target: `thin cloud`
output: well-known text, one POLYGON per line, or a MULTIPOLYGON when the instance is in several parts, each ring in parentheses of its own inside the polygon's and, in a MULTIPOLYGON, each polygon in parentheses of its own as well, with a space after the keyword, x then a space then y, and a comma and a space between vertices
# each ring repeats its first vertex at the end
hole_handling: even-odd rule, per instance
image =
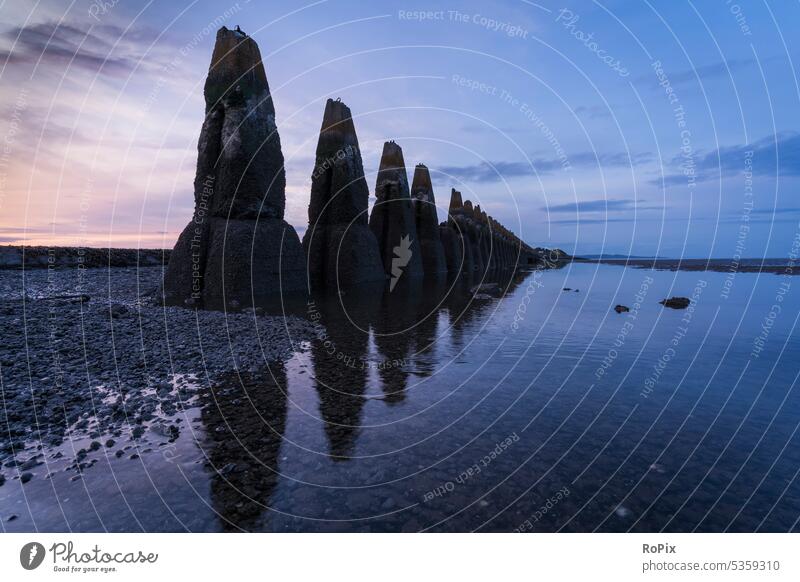
MULTIPOLYGON (((748 144, 720 147, 695 159, 696 175, 696 182, 700 182, 739 175, 750 169, 754 176, 789 177, 800 176, 800 132, 781 132, 748 144)), ((687 178, 682 174, 671 174, 663 177, 663 182, 667 187, 686 184, 687 178)), ((675 165, 685 163, 685 159, 677 155, 671 162, 675 165)), ((658 178, 650 182, 655 185, 661 185, 662 179, 658 178)))
POLYGON ((786 208, 778 208, 760 209, 756 209, 750 210, 751 214, 764 214, 768 215, 777 214, 787 214, 800 213, 800 208, 792 207, 788 207, 786 208))
POLYGON ((606 118, 610 118, 612 115, 608 108, 600 106, 580 106, 574 109, 575 114, 585 114, 588 118, 593 119, 606 118))
POLYGON ((69 24, 47 22, 12 28, 2 33, 0 36, 10 47, 0 51, 0 61, 6 62, 11 66, 39 66, 63 68, 68 65, 93 73, 99 73, 117 77, 128 75, 139 63, 144 52, 142 48, 150 45, 158 36, 153 32, 145 29, 126 30, 112 25, 99 26, 89 31, 82 30, 69 24))
POLYGON ((749 67, 755 64, 752 59, 732 59, 727 61, 722 61, 712 64, 698 67, 669 75, 670 80, 674 84, 689 83, 697 80, 698 76, 703 81, 723 77, 728 77, 729 73, 749 67))
POLYGON ((550 206, 540 208, 551 213, 583 213, 606 212, 613 212, 653 210, 663 210, 662 206, 641 206, 645 200, 623 199, 593 199, 595 200, 579 201, 550 206))
MULTIPOLYGON (((700 83, 718 78, 725 78, 737 71, 745 69, 754 65, 755 61, 751 59, 732 59, 727 61, 721 61, 707 65, 703 65, 692 69, 687 69, 676 72, 672 72, 665 70, 667 76, 672 86, 690 84, 696 82, 699 77, 700 83)), ((639 76, 638 81, 649 84, 654 89, 662 90, 654 74, 649 73, 639 76)))
POLYGON ((753 143, 720 148, 702 157, 698 162, 698 168, 706 170, 714 170, 721 169, 724 175, 738 174, 744 171, 746 157, 752 151, 752 170, 755 175, 775 175, 796 176, 800 175, 800 133, 792 132, 785 132, 766 137, 753 143))
MULTIPOLYGON (((558 158, 536 158, 529 163, 525 162, 481 162, 476 164, 464 166, 439 166, 433 179, 440 184, 453 178, 466 182, 490 183, 520 177, 534 177, 538 174, 552 173, 564 168, 565 160, 558 158)), ((624 152, 608 154, 599 154, 595 152, 580 152, 565 158, 571 167, 629 167, 648 162, 653 158, 649 152, 631 154, 624 152)))
POLYGON ((601 211, 628 210, 635 208, 636 201, 631 199, 595 199, 597 200, 579 201, 546 207, 542 207, 542 210, 558 213, 593 212, 601 211))

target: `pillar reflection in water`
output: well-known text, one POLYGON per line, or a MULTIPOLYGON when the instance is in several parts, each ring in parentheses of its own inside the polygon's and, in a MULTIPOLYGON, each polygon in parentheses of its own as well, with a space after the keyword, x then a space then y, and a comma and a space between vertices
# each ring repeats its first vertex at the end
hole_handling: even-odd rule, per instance
POLYGON ((231 374, 223 380, 214 384, 209 392, 205 395, 201 417, 209 439, 203 446, 211 479, 211 502, 220 519, 222 529, 227 531, 264 529, 261 521, 267 517, 270 499, 278 479, 278 459, 287 417, 286 375, 283 363, 274 363, 258 374, 231 374))

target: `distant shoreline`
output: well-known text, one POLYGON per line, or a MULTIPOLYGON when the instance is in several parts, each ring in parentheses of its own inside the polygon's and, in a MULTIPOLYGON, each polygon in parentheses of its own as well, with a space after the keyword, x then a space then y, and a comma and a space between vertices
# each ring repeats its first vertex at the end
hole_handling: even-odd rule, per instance
POLYGON ((679 271, 706 271, 719 272, 787 274, 791 275, 800 274, 800 269, 796 269, 791 259, 778 259, 774 258, 756 259, 677 259, 655 258, 623 258, 603 259, 572 257, 572 262, 576 263, 597 264, 624 266, 640 269, 679 271))
MULTIPOLYGON (((78 267, 89 268, 118 267, 146 267, 165 266, 169 260, 171 249, 153 249, 31 246, 15 245, 0 245, 0 269, 25 269, 78 267)), ((564 255, 562 261, 566 263, 600 264, 654 270, 683 271, 698 271, 783 274, 800 274, 789 258, 741 259, 685 259, 642 257, 621 257, 605 258, 573 256, 564 255)))
POLYGON ((121 267, 146 267, 166 265, 171 253, 171 249, 141 249, 119 248, 27 246, 17 245, 0 245, 0 270, 77 267, 82 268, 121 267))

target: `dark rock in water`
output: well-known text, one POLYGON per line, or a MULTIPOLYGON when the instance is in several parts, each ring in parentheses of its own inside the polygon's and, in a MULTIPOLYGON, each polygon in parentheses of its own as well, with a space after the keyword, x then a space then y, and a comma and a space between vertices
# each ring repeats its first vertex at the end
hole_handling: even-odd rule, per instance
POLYGON ((20 475, 20 482, 24 484, 28 482, 33 478, 33 474, 29 472, 25 472, 20 475))
POLYGON ((679 297, 675 296, 661 301, 659 303, 666 307, 674 309, 684 309, 688 307, 691 303, 691 299, 684 297, 679 297))
POLYGON ((474 295, 480 294, 487 295, 493 297, 500 297, 502 294, 502 290, 500 286, 496 283, 486 283, 474 287, 470 289, 470 293, 474 295))
POLYGON ((424 274, 422 260, 402 150, 394 141, 385 142, 375 189, 376 201, 370 217, 369 226, 377 239, 385 272, 390 278, 390 291, 401 277, 406 278, 420 277, 424 274))
POLYGON ((572 289, 568 287, 566 287, 561 290, 567 292, 572 291, 572 289))
POLYGON ((0 474, 0 486, 1 486, 5 483, 6 479, 4 475, 0 474))
POLYGON ((337 289, 371 281, 382 281, 386 278, 376 238, 368 226, 367 218, 369 190, 365 179, 361 154, 350 110, 342 101, 329 99, 326 105, 316 153, 316 163, 312 175, 311 198, 309 206, 309 226, 303 238, 303 246, 306 252, 310 285, 316 289, 337 289))
POLYGON ((251 38, 223 27, 218 31, 211 65, 205 85, 206 115, 198 145, 198 161, 195 182, 195 209, 193 219, 181 234, 171 256, 164 280, 163 297, 166 304, 211 308, 244 307, 285 294, 305 293, 307 288, 304 254, 296 233, 283 219, 285 200, 285 181, 284 162, 275 120, 275 111, 258 47, 251 38))
POLYGON ((614 308, 614 310, 618 313, 628 312, 630 311, 629 307, 617 304, 614 308))
POLYGON ((418 164, 415 169, 411 190, 411 194, 415 220, 422 254, 423 271, 427 277, 445 274, 448 269, 443 245, 439 235, 439 226, 434 193, 428 168, 423 164, 418 164))

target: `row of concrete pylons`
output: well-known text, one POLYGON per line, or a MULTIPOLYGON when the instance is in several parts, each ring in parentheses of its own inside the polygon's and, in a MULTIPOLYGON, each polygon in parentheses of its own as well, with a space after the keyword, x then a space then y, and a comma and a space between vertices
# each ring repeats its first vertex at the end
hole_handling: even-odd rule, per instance
POLYGON ((461 192, 452 188, 447 221, 439 225, 439 235, 444 248, 449 271, 456 273, 463 272, 480 274, 497 270, 513 269, 521 265, 531 264, 534 259, 534 251, 513 233, 481 209, 480 205, 473 206, 470 200, 462 201, 461 192))
POLYGON ((194 186, 195 212, 175 244, 164 278, 162 293, 165 304, 212 308, 234 308, 260 304, 278 297, 298 297, 313 289, 334 290, 368 282, 387 281, 392 290, 398 282, 426 276, 482 276, 492 269, 510 269, 535 260, 534 252, 503 226, 454 192, 447 221, 439 224, 430 174, 424 165, 417 166, 410 188, 402 151, 394 141, 385 143, 375 187, 375 205, 368 216, 369 192, 351 111, 342 101, 327 100, 317 147, 308 214, 310 223, 301 243, 295 229, 284 220, 286 175, 274 103, 257 43, 240 30, 219 29, 204 89, 205 117, 198 143, 198 160, 194 186))
POLYGON ((368 218, 368 191, 359 147, 350 109, 340 100, 327 100, 312 177, 309 225, 303 240, 308 262, 310 283, 313 288, 340 287, 388 278, 392 289, 400 279, 466 275, 482 277, 494 271, 512 269, 533 259, 533 250, 509 230, 469 201, 462 202, 461 193, 453 188, 447 218, 440 224, 430 172, 423 163, 416 166, 410 188, 402 148, 393 141, 385 142, 375 186, 375 203, 368 218))

